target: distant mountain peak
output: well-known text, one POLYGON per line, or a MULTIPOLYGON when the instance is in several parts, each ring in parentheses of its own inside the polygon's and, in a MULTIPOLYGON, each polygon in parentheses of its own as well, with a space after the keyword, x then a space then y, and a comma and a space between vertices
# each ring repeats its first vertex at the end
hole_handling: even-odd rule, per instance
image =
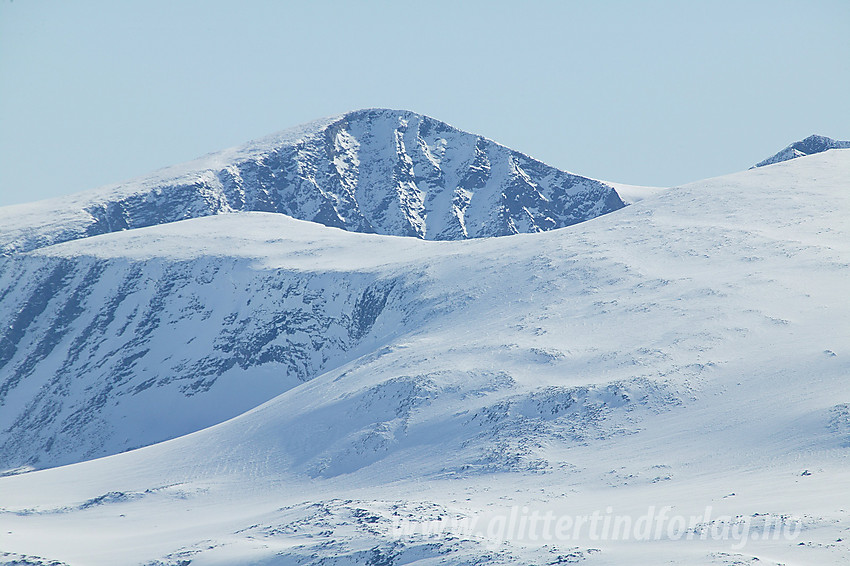
POLYGON ((774 155, 756 164, 753 168, 769 165, 808 155, 814 154, 826 151, 830 149, 845 149, 850 148, 850 141, 842 141, 833 139, 822 135, 812 134, 804 139, 793 143, 774 155))
POLYGON ((560 170, 478 135, 465 132, 438 120, 406 110, 364 109, 315 121, 128 182, 54 200, 17 207, 14 212, 0 210, 0 254, 6 255, 100 234, 237 211, 273 212, 350 231, 438 240, 455 240, 547 231, 591 219, 626 206, 611 185, 560 170))

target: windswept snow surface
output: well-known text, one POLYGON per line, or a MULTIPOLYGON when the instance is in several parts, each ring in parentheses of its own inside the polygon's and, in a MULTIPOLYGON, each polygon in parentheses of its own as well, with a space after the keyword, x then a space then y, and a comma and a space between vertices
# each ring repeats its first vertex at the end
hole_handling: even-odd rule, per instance
MULTIPOLYGON (((226 422, 166 442, 96 460, 0 478, 0 564, 325 564, 586 564, 617 565, 850 564, 850 381, 850 150, 837 150, 677 188, 580 225, 536 234, 450 242, 360 234, 258 213, 223 215, 91 238, 41 249, 5 270, 3 276, 29 280, 27 269, 53 270, 52 262, 72 262, 62 280, 100 264, 108 285, 81 293, 73 304, 85 312, 134 269, 145 285, 126 283, 130 294, 158 288, 155 274, 177 269, 188 282, 171 286, 157 323, 175 358, 162 362, 167 346, 153 342, 128 373, 97 394, 107 399, 75 439, 60 416, 40 422, 36 439, 5 447, 3 453, 84 456, 75 443, 131 437, 139 427, 181 421, 197 399, 249 404, 254 384, 250 362, 187 398, 177 369, 196 343, 214 345, 224 313, 236 313, 235 321, 299 312, 297 336, 281 336, 260 347, 275 352, 314 348, 314 378, 294 382, 278 360, 282 394, 226 422), (613 534, 592 517, 624 517, 651 525, 650 540, 613 534), (547 534, 529 524, 547 515, 586 525, 547 534), (175 403, 145 420, 140 415, 150 390, 162 391, 156 402, 175 403), (134 376, 148 372, 163 382, 134 394, 134 376), (313 326, 336 341, 310 347, 313 326), (663 517, 682 518, 681 536, 663 517), (193 295, 211 314, 193 312, 193 295), (765 523, 789 528, 771 537, 765 523), (56 438, 48 451, 41 441, 56 438)), ((102 385, 94 363, 80 383, 54 384, 36 370, 28 378, 34 414, 73 414, 102 385)), ((109 324, 142 324, 116 306, 100 341, 85 348, 131 351, 109 324)), ((70 316, 49 339, 66 345, 89 320, 70 316)), ((62 358, 35 354, 37 367, 58 368, 62 358)), ((250 342, 260 329, 232 330, 250 342)))

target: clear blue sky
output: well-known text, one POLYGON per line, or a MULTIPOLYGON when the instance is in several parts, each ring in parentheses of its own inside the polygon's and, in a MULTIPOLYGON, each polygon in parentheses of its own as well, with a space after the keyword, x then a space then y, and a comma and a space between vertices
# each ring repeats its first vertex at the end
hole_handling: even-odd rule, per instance
POLYGON ((166 1, 82 1, 0 0, 0 205, 45 198, 116 182, 320 117, 364 107, 405 108, 433 116, 574 172, 611 181, 667 186, 741 170, 812 132, 848 140, 850 133, 850 1, 694 1, 480 2, 166 1))

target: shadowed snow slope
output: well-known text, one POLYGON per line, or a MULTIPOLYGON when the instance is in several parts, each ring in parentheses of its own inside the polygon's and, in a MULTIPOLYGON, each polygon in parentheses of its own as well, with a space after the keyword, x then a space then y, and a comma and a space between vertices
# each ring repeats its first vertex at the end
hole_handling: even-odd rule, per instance
MULTIPOLYGON (((279 389, 282 394, 226 422, 154 446, 74 465, 0 478, 0 562, 90 564, 546 564, 585 561, 589 564, 846 564, 850 559, 847 543, 850 433, 850 305, 845 296, 850 273, 850 150, 837 150, 665 191, 617 212, 560 230, 502 238, 440 242, 353 233, 260 213, 229 214, 70 242, 6 260, 4 293, 37 294, 7 281, 53 282, 44 304, 11 326, 15 345, 5 367, 36 368, 5 388, 3 455, 8 466, 69 461, 176 434, 238 412, 279 389), (662 536, 649 543, 583 534, 544 539, 500 534, 481 518, 478 531, 449 527, 437 537, 393 530, 394 521, 506 516, 513 510, 575 516, 597 512, 638 517, 666 505, 672 514, 726 516, 738 522, 772 516, 803 526, 795 537, 738 541, 662 536), (155 321, 144 314, 156 304, 155 321)), ((692 527, 700 533, 719 526, 706 516, 692 527)))
POLYGON ((460 131, 440 121, 408 111, 370 109, 316 121, 239 147, 223 151, 128 182, 58 199, 0 209, 0 254, 7 255, 83 237, 235 211, 275 212, 352 231, 414 237, 431 240, 453 240, 544 231, 571 225, 625 206, 611 186, 559 170, 479 136, 460 131))

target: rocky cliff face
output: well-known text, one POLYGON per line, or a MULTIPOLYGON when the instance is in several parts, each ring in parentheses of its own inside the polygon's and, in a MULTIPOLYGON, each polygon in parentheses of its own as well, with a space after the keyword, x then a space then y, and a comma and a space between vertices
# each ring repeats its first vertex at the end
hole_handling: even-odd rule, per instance
POLYGON ((273 136, 156 173, 148 177, 54 201, 12 207, 0 212, 0 251, 6 255, 84 237, 234 211, 274 212, 347 230, 437 240, 453 240, 545 231, 582 222, 625 206, 613 188, 607 184, 561 171, 479 136, 460 131, 440 121, 411 112, 391 110, 364 110, 308 124, 273 136))

